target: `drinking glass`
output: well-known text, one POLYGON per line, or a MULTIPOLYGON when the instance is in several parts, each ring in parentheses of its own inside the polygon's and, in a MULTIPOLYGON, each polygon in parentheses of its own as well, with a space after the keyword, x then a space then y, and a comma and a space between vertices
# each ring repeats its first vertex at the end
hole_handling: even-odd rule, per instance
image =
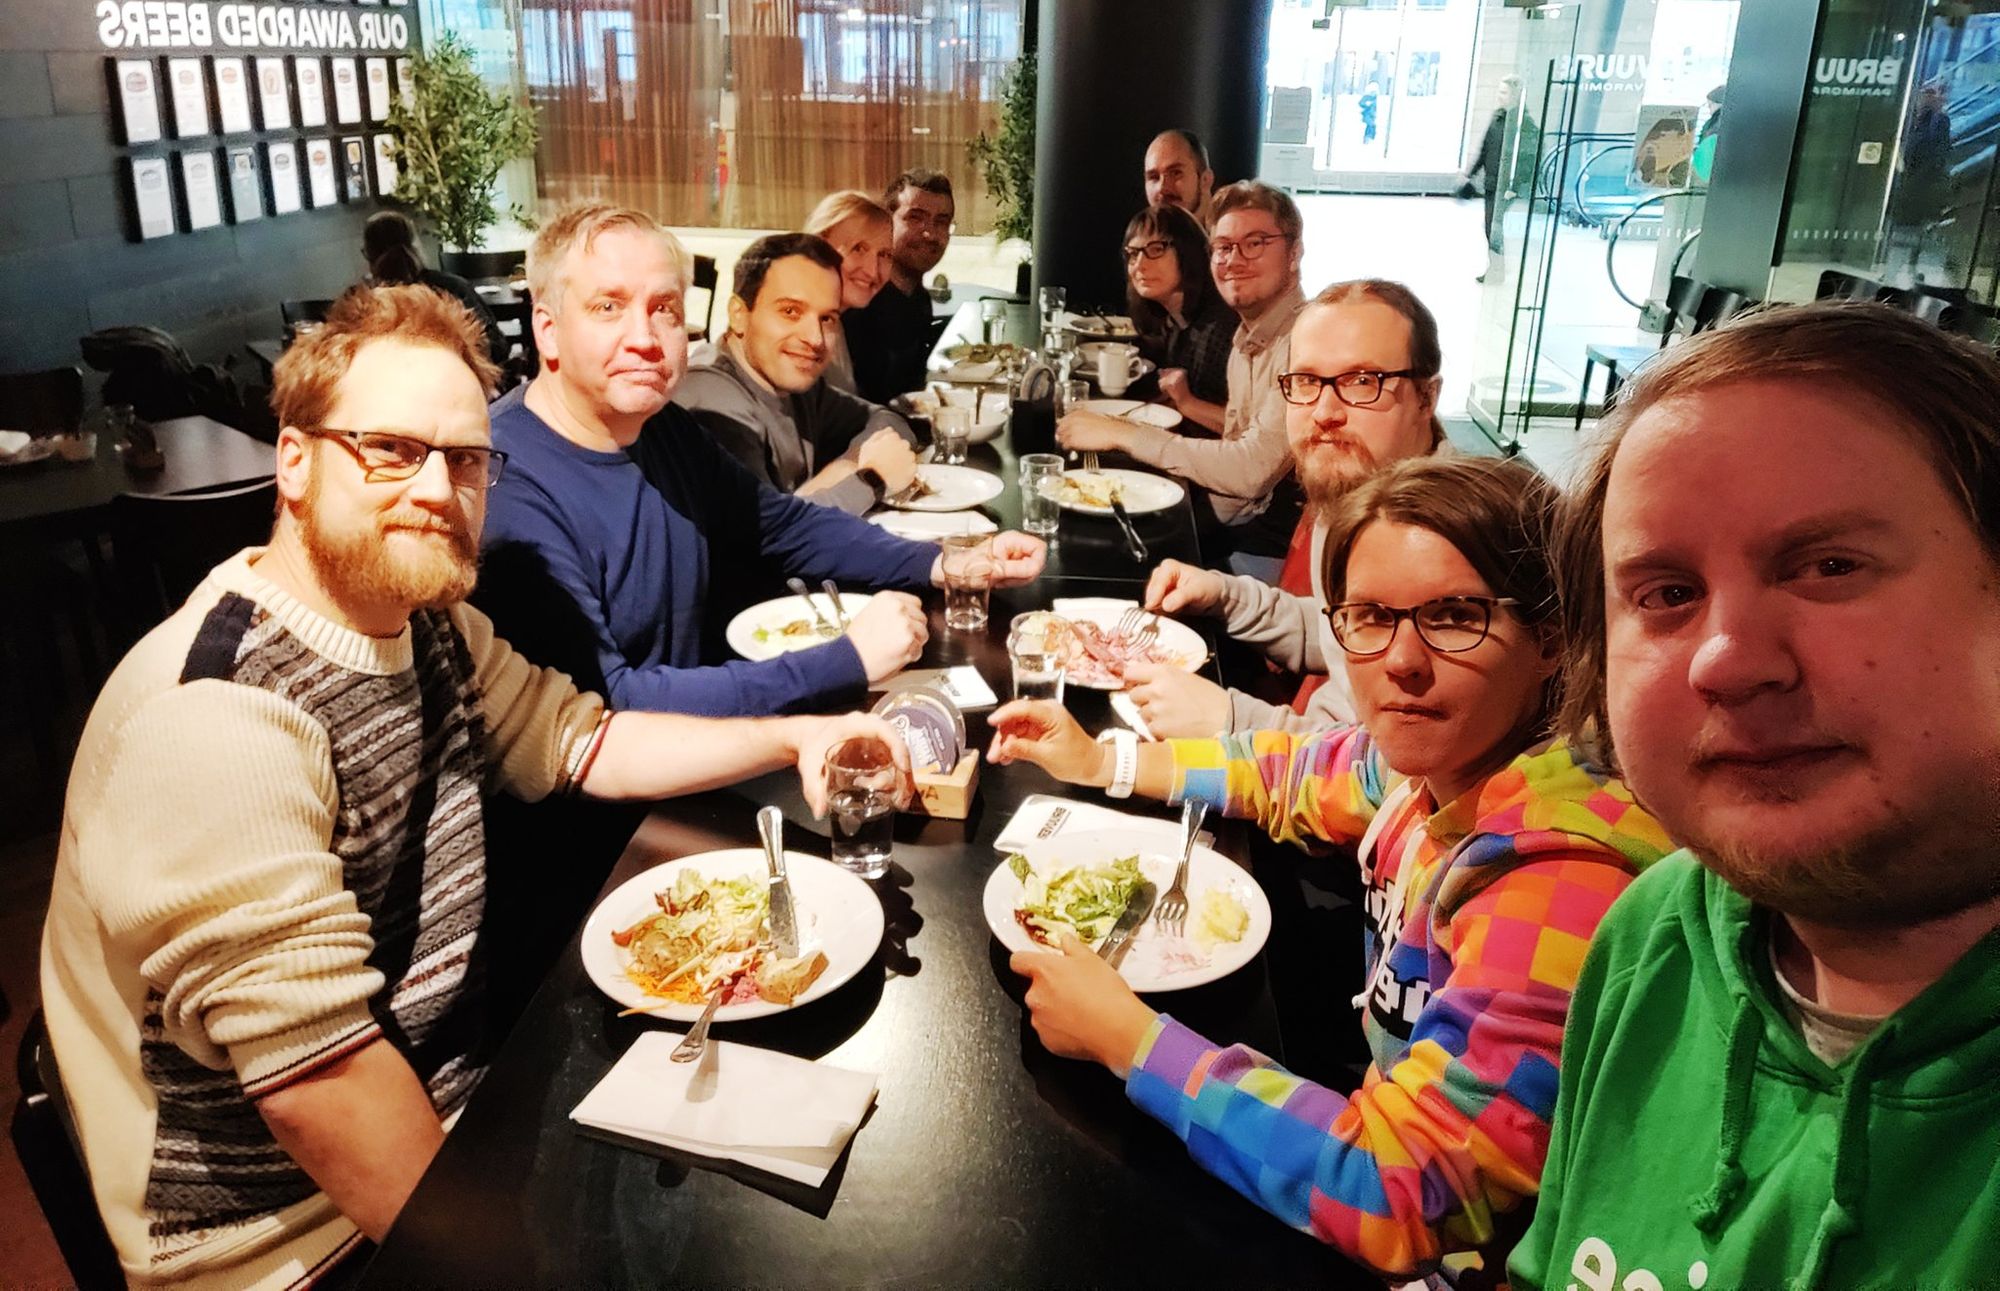
POLYGON ((1022 528, 1029 533, 1044 536, 1053 534, 1058 530, 1060 510, 1054 491, 1062 476, 1064 463, 1060 455, 1052 453, 1030 453, 1019 458, 1019 475, 1022 500, 1022 528))
POLYGON ((1048 611, 1032 611, 1018 615, 1013 619, 1007 643, 1012 675, 1014 699, 1047 699, 1059 704, 1063 701, 1067 659, 1074 639, 1070 622, 1048 611))
POLYGON ((946 600, 945 624, 948 628, 968 631, 984 629, 988 622, 990 592, 995 565, 991 534, 954 534, 942 539, 941 564, 946 600))
POLYGON ((997 346, 1006 340, 1007 323, 1006 316, 1006 301, 997 299, 988 299, 980 301, 980 313, 983 341, 990 346, 997 346))
POLYGON ((1088 381, 1078 379, 1061 382, 1056 389, 1056 401, 1055 412, 1059 419, 1091 399, 1091 390, 1088 381))
POLYGON ((966 463, 968 454, 973 415, 969 408, 960 406, 940 406, 932 417, 934 460, 940 464, 955 465, 966 463))
POLYGON ((889 749, 878 738, 857 736, 836 746, 828 753, 825 769, 834 862, 863 879, 877 878, 886 872, 892 848, 898 777, 889 749))
POLYGON ((1061 286, 1044 286, 1039 289, 1038 298, 1042 326, 1045 332, 1054 329, 1057 325, 1058 316, 1066 306, 1066 289, 1061 286))

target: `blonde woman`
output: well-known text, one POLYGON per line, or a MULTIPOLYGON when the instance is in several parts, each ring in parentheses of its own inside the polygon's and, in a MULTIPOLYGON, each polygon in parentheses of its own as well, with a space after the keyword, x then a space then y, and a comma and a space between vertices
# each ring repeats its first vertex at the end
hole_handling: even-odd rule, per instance
MULTIPOLYGON (((856 190, 843 190, 824 197, 807 219, 803 231, 821 236, 841 257, 842 314, 867 307, 888 279, 893 232, 892 216, 871 196, 856 190)), ((824 377, 833 386, 851 393, 858 391, 853 364, 843 331, 830 347, 831 359, 824 377)))

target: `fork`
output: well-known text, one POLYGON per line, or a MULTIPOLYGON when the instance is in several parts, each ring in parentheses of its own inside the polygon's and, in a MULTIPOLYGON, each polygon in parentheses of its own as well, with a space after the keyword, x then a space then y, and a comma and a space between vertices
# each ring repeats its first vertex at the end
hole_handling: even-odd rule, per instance
POLYGON ((1114 628, 1119 636, 1144 644, 1150 644, 1156 640, 1159 632, 1158 617, 1137 605, 1133 605, 1122 612, 1114 628))
POLYGON ((1172 885, 1155 907, 1154 920, 1171 935, 1178 937, 1183 934, 1189 906, 1186 890, 1186 882, 1193 848, 1209 806, 1201 799, 1189 799, 1184 802, 1181 821, 1183 838, 1182 852, 1172 885))
POLYGON ((706 1047, 710 1027, 718 1008, 728 991, 729 981, 726 976, 717 983, 702 1013, 694 1025, 671 1053, 670 1060, 679 1063, 691 1062, 699 1058, 706 1047))
POLYGON ((1096 451, 1086 451, 1083 455, 1083 469, 1088 472, 1096 473, 1100 471, 1098 455, 1096 451))

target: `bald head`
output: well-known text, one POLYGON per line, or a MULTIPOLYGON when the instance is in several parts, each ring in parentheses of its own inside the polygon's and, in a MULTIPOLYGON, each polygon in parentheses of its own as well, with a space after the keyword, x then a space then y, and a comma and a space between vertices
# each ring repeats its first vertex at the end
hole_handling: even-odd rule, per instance
POLYGON ((1197 214, 1205 209, 1213 186, 1213 173, 1209 168, 1206 149, 1191 132, 1171 128, 1155 137, 1146 151, 1144 162, 1144 182, 1148 205, 1171 204, 1197 214))

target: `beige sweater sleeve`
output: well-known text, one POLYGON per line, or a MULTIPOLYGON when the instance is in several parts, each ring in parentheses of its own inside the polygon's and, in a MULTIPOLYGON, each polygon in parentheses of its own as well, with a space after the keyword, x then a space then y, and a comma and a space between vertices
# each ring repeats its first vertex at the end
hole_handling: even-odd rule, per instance
POLYGON ((496 635, 490 618, 467 604, 453 608, 451 615, 471 654, 483 703, 489 759, 497 785, 527 802, 571 790, 586 749, 607 706, 596 693, 580 692, 565 673, 532 664, 496 635))
MULTIPOLYGON (((1286 429, 1285 404, 1274 378, 1267 388, 1253 393, 1247 429, 1233 439, 1198 438, 1146 426, 1131 439, 1130 456, 1201 486, 1218 496, 1218 515, 1240 509, 1222 503, 1226 497, 1246 504, 1266 497, 1293 467, 1286 429)), ((1274 373, 1284 371, 1290 343, 1288 336, 1274 343, 1271 363, 1258 366, 1274 373)))
POLYGON ((166 1038, 212 1070, 234 1068, 247 1094, 265 1094, 366 1043, 378 1032, 366 1003, 383 985, 382 975, 366 963, 373 944, 368 920, 345 887, 341 860, 331 851, 337 793, 326 733, 296 707, 260 688, 201 679, 163 691, 144 702, 125 722, 101 781, 102 801, 77 838, 80 880, 109 938, 132 949, 146 983, 164 997, 161 1012, 166 1038))

